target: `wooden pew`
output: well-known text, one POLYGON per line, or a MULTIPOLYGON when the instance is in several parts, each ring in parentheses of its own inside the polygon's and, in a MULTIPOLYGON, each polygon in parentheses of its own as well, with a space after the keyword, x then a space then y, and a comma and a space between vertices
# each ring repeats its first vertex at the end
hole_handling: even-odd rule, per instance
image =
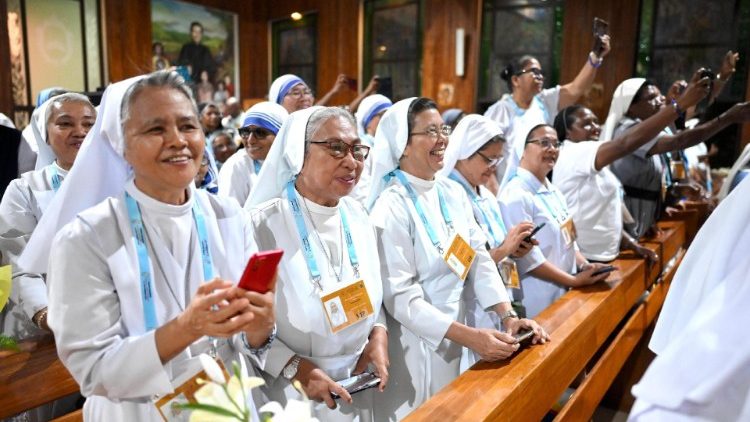
POLYGON ((550 334, 553 340, 549 344, 532 346, 520 352, 509 361, 493 363, 480 362, 451 383, 407 417, 407 421, 449 420, 453 421, 526 420, 540 420, 545 416, 565 391, 584 369, 590 368, 587 375, 557 416, 558 420, 589 420, 601 398, 633 349, 657 315, 663 303, 670 282, 685 252, 686 235, 683 221, 659 222, 662 231, 657 238, 649 239, 646 245, 659 254, 660 261, 649 269, 644 260, 625 254, 614 263, 620 268, 609 277, 608 282, 570 291, 535 318, 550 334))
POLYGON ((0 419, 12 416, 24 411, 80 391, 78 385, 67 370, 58 359, 53 338, 49 336, 40 339, 23 341, 18 344, 22 352, 11 353, 0 358, 0 419))

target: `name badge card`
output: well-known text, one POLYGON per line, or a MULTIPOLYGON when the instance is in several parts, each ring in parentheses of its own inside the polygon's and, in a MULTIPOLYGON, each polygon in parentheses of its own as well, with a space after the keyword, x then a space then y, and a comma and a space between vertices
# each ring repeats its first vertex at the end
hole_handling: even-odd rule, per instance
POLYGON ((520 278, 517 267, 516 262, 511 259, 507 257, 500 262, 500 268, 501 276, 506 286, 516 289, 520 289, 520 278))
POLYGON ((333 333, 340 331, 367 318, 374 313, 367 289, 363 280, 359 280, 331 293, 325 295, 321 297, 322 304, 333 333))
POLYGON ((577 233, 572 217, 568 217, 560 226, 561 232, 566 245, 566 246, 570 247, 577 238, 577 233))
MULTIPOLYGON (((180 409, 179 405, 191 403, 197 403, 194 394, 210 379, 205 370, 201 370, 193 376, 181 384, 171 393, 163 396, 156 400, 155 405, 164 421, 170 422, 175 421, 183 421, 188 420, 192 410, 186 409, 180 409)), ((217 361, 226 379, 229 379, 229 374, 222 360, 217 358, 217 361)))
POLYGON ((452 271, 464 282, 471 266, 476 256, 476 252, 457 232, 453 237, 449 247, 444 256, 444 260, 452 271))

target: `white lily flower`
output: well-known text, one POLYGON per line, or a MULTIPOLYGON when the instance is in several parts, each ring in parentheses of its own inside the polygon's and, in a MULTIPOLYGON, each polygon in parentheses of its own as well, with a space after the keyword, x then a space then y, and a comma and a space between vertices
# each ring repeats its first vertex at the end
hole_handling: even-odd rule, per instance
POLYGON ((199 355, 200 362, 204 370, 211 380, 216 383, 222 385, 226 383, 226 379, 224 373, 219 365, 215 359, 204 353, 199 355))

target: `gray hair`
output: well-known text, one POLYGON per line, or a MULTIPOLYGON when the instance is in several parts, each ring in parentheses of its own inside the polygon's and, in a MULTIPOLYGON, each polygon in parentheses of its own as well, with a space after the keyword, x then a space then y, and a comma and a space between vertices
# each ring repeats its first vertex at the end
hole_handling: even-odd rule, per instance
POLYGON ((336 117, 343 118, 353 125, 353 127, 357 127, 355 118, 350 111, 340 107, 326 107, 314 112, 310 117, 307 124, 305 134, 305 141, 306 143, 310 141, 314 133, 328 120, 336 117))
POLYGON ((53 110, 55 106, 61 106, 67 103, 80 103, 86 105, 93 110, 96 115, 96 109, 87 96, 79 93, 68 92, 53 97, 49 100, 50 102, 47 110, 46 123, 48 125, 53 115, 52 109, 53 110))
POLYGON ((198 110, 191 90, 186 83, 184 78, 174 71, 158 71, 149 74, 136 82, 128 88, 123 97, 120 113, 121 123, 121 127, 124 133, 124 127, 130 116, 130 108, 136 97, 143 91, 148 88, 168 88, 176 90, 186 96, 190 101, 196 116, 198 116, 198 110))

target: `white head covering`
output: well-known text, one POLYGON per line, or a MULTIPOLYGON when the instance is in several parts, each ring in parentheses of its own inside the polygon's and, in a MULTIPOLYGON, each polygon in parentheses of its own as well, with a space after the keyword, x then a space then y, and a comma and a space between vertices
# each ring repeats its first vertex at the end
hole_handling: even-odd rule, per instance
POLYGON ((76 158, 76 164, 71 170, 41 219, 19 261, 20 266, 29 271, 46 273, 51 241, 59 229, 72 220, 80 212, 95 205, 108 197, 117 195, 123 188, 130 175, 131 169, 123 157, 124 143, 120 116, 122 99, 127 89, 144 76, 138 76, 109 86, 104 93, 95 125, 88 133, 76 158))
POLYGON ((380 94, 375 94, 366 97, 361 102, 357 110, 355 115, 360 136, 367 133, 367 126, 375 115, 389 108, 393 105, 392 101, 386 97, 380 94))
POLYGON ((276 135, 287 118, 290 114, 282 106, 274 102, 266 101, 255 104, 247 110, 242 119, 242 123, 241 127, 246 127, 251 125, 255 125, 267 129, 276 135))
POLYGON ((275 79, 270 87, 268 95, 268 101, 274 102, 281 105, 287 92, 293 87, 300 83, 306 86, 307 85, 302 79, 295 75, 291 74, 285 74, 275 79))
POLYGON ((457 161, 467 159, 477 151, 488 141, 492 138, 499 135, 504 136, 503 132, 498 123, 484 116, 476 114, 470 114, 461 119, 451 135, 450 140, 446 149, 444 159, 444 166, 438 173, 445 176, 449 175, 455 167, 457 161))
POLYGON ((278 133, 270 149, 254 187, 245 204, 245 208, 251 208, 271 199, 280 197, 288 182, 298 174, 302 168, 304 160, 304 149, 305 133, 308 122, 313 113, 324 108, 319 106, 314 106, 309 108, 297 111, 290 114, 278 133))
POLYGON ((31 117, 31 121, 23 131, 22 135, 28 144, 32 146, 32 150, 36 152, 37 156, 35 170, 38 170, 47 166, 56 160, 56 156, 47 142, 47 120, 49 108, 53 99, 48 99, 34 110, 31 117))
POLYGON ((411 105, 418 97, 412 97, 397 102, 387 110, 381 119, 375 135, 374 147, 371 152, 371 163, 372 163, 370 192, 367 201, 367 208, 371 209, 375 201, 386 186, 387 182, 384 177, 399 166, 399 162, 408 141, 408 112, 411 105))
POLYGON ((16 128, 14 124, 11 119, 6 116, 5 114, 1 113, 0 114, 0 125, 5 126, 9 128, 15 129, 16 128))
POLYGON ((509 181, 515 177, 526 146, 526 140, 531 130, 538 126, 543 125, 553 127, 544 122, 529 120, 516 120, 517 127, 513 128, 512 139, 505 141, 510 141, 511 149, 509 152, 509 157, 506 157, 507 166, 502 180, 500 192, 506 186, 509 181))
MULTIPOLYGON (((632 389, 637 398, 672 410, 687 401, 703 406, 722 397, 732 385, 747 385, 747 380, 735 380, 750 365, 750 337, 742 334, 743 328, 750 324, 750 308, 746 305, 750 299, 750 284, 748 280, 750 265, 747 252, 750 248, 750 201, 750 180, 743 180, 716 209, 697 234, 676 273, 668 293, 649 346, 658 356, 649 368, 640 383, 632 389)), ((744 389, 740 394, 748 394, 744 389)))
POLYGON ((628 110, 636 93, 647 79, 642 78, 632 78, 624 81, 615 89, 612 100, 607 119, 600 135, 600 141, 608 141, 613 139, 614 135, 615 129, 620 121, 624 117, 628 110))

